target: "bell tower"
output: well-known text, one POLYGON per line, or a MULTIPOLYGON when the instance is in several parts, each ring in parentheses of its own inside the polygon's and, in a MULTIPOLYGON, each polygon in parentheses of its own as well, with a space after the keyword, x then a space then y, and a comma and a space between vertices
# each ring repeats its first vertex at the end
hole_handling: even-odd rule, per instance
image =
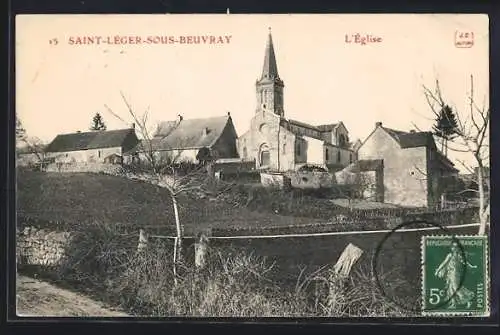
POLYGON ((257 112, 271 112, 282 117, 284 116, 283 103, 283 95, 284 83, 280 78, 278 72, 271 32, 271 28, 270 27, 265 50, 264 63, 261 77, 256 82, 257 106, 257 112))

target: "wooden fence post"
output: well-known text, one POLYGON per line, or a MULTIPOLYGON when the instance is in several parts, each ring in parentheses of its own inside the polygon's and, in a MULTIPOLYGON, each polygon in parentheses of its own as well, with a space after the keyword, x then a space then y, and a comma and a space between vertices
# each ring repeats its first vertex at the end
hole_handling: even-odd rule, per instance
POLYGON ((211 235, 211 230, 209 229, 204 232, 200 233, 198 240, 195 244, 195 265, 197 269, 202 269, 205 267, 206 263, 206 256, 208 249, 209 242, 209 238, 211 235))
POLYGON ((330 273, 328 293, 328 305, 330 316, 335 309, 338 304, 343 303, 343 301, 339 301, 339 298, 342 298, 342 291, 344 287, 344 281, 349 275, 353 266, 363 254, 363 250, 359 248, 351 243, 349 243, 344 250, 340 256, 337 262, 334 266, 330 273))
POLYGON ((146 232, 145 233, 144 229, 140 229, 139 234, 139 241, 137 249, 138 252, 141 252, 146 249, 148 242, 148 240, 146 232))

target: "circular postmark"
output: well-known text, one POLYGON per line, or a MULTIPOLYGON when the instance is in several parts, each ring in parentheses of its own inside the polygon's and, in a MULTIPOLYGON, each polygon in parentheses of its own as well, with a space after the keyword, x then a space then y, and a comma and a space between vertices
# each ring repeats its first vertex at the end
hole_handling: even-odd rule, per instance
MULTIPOLYGON (((377 245, 373 254, 371 265, 373 279, 377 288, 387 301, 406 311, 413 313, 417 313, 421 311, 421 305, 410 302, 411 303, 406 304, 396 297, 389 294, 389 290, 386 289, 383 284, 384 280, 380 279, 379 268, 379 257, 385 245, 394 234, 404 233, 406 231, 402 228, 410 229, 414 226, 419 225, 425 225, 431 228, 435 228, 443 235, 448 236, 451 240, 452 244, 455 244, 462 259, 466 259, 466 254, 463 246, 455 235, 451 233, 447 228, 436 223, 423 220, 414 220, 401 223, 395 227, 385 235, 377 245)), ((464 285, 466 274, 466 269, 460 276, 458 286, 444 299, 443 299, 438 303, 433 305, 431 309, 438 309, 446 305, 452 301, 458 293, 459 289, 464 285)), ((421 258, 420 265, 422 267, 426 267, 425 260, 421 258)), ((421 290, 419 287, 419 293, 421 290)))

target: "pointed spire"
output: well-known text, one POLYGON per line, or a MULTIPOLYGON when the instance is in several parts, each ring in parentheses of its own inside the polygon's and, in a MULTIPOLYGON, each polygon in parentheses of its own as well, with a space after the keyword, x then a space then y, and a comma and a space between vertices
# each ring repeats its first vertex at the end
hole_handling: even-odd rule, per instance
POLYGON ((262 75, 262 79, 272 79, 279 78, 276 61, 272 38, 271 32, 271 28, 269 26, 269 31, 268 38, 265 51, 264 63, 262 75))

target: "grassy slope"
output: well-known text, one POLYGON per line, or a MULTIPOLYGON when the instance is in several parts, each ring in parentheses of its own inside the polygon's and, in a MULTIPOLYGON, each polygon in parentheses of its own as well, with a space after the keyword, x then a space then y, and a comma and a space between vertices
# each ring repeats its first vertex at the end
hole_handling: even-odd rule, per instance
MULTIPOLYGON (((167 191, 143 182, 133 181, 118 177, 97 174, 75 173, 46 173, 26 171, 19 171, 17 179, 17 207, 20 213, 29 216, 49 220, 56 220, 70 222, 83 222, 89 220, 99 220, 104 222, 136 224, 142 226, 164 225, 169 226, 174 226, 172 204, 167 191)), ((298 225, 324 221, 319 219, 288 217, 254 211, 243 208, 234 208, 224 203, 200 199, 189 199, 185 198, 180 200, 180 215, 182 223, 188 228, 204 226, 223 227, 233 226, 290 225, 298 225)))

